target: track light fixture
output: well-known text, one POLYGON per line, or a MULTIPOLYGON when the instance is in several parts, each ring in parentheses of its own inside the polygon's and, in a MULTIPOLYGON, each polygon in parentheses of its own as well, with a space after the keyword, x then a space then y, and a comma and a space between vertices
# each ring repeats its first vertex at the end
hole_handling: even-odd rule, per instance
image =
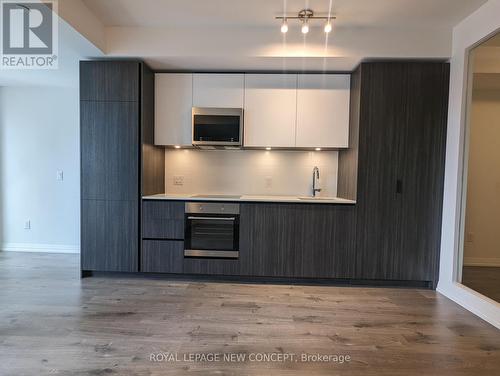
POLYGON ((288 26, 286 18, 285 20, 284 18, 281 26, 281 32, 285 34, 286 33, 288 32, 288 26))
POLYGON ((301 32, 304 34, 307 34, 309 31, 309 27, 307 19, 304 19, 302 22, 301 32))
POLYGON ((310 9, 303 9, 296 15, 290 15, 278 16, 274 19, 282 20, 281 31, 283 33, 287 33, 289 28, 288 27, 288 20, 298 20, 302 23, 301 30, 302 34, 307 34, 309 31, 309 20, 326 20, 324 27, 324 33, 330 33, 333 28, 332 22, 337 18, 329 15, 327 16, 315 16, 313 11, 310 9))
POLYGON ((332 30, 332 24, 330 20, 325 24, 324 28, 324 32, 326 33, 330 33, 332 30))

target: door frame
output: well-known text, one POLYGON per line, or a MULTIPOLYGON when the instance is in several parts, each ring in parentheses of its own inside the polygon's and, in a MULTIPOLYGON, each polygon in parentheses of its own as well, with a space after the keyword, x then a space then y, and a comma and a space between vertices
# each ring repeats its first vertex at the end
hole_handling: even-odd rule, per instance
MULTIPOLYGON (((468 287, 462 284, 462 276, 464 260, 465 232, 466 213, 468 185, 468 175, 470 148, 470 135, 472 112, 472 100, 474 68, 473 59, 475 49, 488 40, 500 34, 499 28, 468 47, 465 52, 465 97, 463 105, 464 121, 461 133, 462 141, 460 146, 461 156, 459 164, 459 205, 458 210, 459 216, 457 236, 457 244, 455 266, 453 273, 453 281, 468 289, 468 287)), ((483 297, 488 300, 489 298, 474 290, 472 290, 483 297)))

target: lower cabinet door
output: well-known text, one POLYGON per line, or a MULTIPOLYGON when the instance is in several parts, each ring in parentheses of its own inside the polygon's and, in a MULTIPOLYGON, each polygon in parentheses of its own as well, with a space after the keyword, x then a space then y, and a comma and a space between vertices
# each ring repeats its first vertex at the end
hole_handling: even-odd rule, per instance
POLYGON ((81 205, 81 270, 91 271, 138 272, 139 237, 138 230, 138 201, 82 200, 81 205))
POLYGON ((245 204, 240 207, 240 252, 241 274, 255 276, 311 278, 350 278, 354 277, 355 255, 354 249, 355 213, 353 206, 306 204, 245 204))
POLYGON ((166 273, 183 273, 184 245, 184 241, 155 240, 143 240, 141 255, 141 272, 166 273))

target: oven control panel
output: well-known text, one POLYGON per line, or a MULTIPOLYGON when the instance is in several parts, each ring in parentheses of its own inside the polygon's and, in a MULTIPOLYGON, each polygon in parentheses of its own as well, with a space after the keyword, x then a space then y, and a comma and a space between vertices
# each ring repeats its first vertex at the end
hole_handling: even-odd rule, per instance
POLYGON ((204 202, 190 202, 185 204, 185 213, 188 214, 231 214, 235 215, 240 213, 240 205, 236 203, 226 203, 204 202))

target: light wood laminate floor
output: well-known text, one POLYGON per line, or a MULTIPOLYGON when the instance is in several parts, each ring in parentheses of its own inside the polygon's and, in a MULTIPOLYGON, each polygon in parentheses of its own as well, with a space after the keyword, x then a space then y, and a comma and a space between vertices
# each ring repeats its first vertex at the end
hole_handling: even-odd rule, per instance
POLYGON ((114 278, 93 277, 79 280, 79 255, 67 255, 0 252, 0 375, 341 375, 498 375, 500 368, 500 331, 486 323, 434 291, 410 289, 216 283, 126 277, 114 278), (263 353, 349 355, 351 362, 260 362, 248 360, 248 356, 263 353), (245 362, 192 362, 183 360, 184 355, 193 353, 246 354, 245 362), (180 361, 150 361, 151 354, 176 353, 180 361))

